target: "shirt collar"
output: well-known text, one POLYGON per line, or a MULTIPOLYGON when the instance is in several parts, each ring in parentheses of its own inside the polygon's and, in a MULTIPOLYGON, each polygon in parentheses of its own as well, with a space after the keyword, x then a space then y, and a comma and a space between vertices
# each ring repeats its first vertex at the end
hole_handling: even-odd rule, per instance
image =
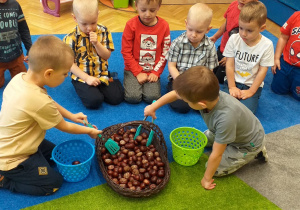
MULTIPOLYGON (((89 37, 89 36, 81 31, 78 25, 77 24, 75 29, 76 31, 76 35, 79 36, 85 37, 89 37)), ((96 33, 98 33, 98 25, 96 28, 96 33)))

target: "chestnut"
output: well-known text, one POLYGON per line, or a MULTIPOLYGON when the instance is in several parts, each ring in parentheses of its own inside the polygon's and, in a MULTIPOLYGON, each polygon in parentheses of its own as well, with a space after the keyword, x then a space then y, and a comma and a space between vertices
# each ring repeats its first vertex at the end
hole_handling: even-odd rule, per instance
POLYGON ((123 128, 120 128, 118 132, 119 135, 123 135, 125 132, 123 128))
POLYGON ((150 183, 151 182, 147 179, 144 179, 143 182, 145 185, 149 185, 150 183))
POLYGON ((127 173, 124 173, 123 177, 126 179, 129 179, 131 175, 131 173, 129 172, 125 172, 127 173))
POLYGON ((110 159, 105 159, 104 161, 106 165, 110 165, 114 162, 110 159))
POLYGON ((132 182, 128 182, 127 184, 129 188, 133 186, 132 182))
POLYGON ((150 177, 150 176, 149 172, 145 172, 144 174, 144 178, 147 179, 151 178, 150 177))
POLYGON ((120 187, 125 188, 126 188, 126 184, 119 184, 120 187))
POLYGON ((122 178, 118 181, 122 184, 127 184, 127 182, 128 182, 126 178, 122 178))
POLYGON ((136 180, 135 180, 132 182, 133 186, 139 186, 140 184, 140 182, 136 180))
POLYGON ((164 179, 158 178, 156 182, 157 185, 159 185, 163 180, 164 179))
POLYGON ((157 166, 159 167, 163 167, 164 165, 164 163, 162 162, 157 162, 157 166))
POLYGON ((141 191, 141 187, 139 186, 137 186, 136 189, 136 191, 141 191))
POLYGON ((144 182, 143 181, 140 185, 141 189, 144 189, 146 186, 144 182))
POLYGON ((130 131, 131 133, 135 133, 136 132, 136 128, 131 128, 130 131))
POLYGON ((164 170, 160 170, 157 172, 157 176, 161 178, 165 176, 165 171, 164 170))
MULTIPOLYGON (((149 172, 150 175, 152 177, 152 176, 156 176, 157 175, 157 171, 152 169, 149 172)), ((164 173, 164 172, 163 172, 164 173)), ((164 174, 163 174, 164 175, 164 174)), ((161 177, 161 176, 160 176, 161 177)))
POLYGON ((118 177, 118 173, 117 172, 113 172, 112 177, 116 177, 114 178, 118 177))
POLYGON ((157 180, 157 176, 152 176, 150 180, 152 184, 153 183, 156 184, 157 180))
POLYGON ((157 188, 156 187, 156 185, 154 184, 152 184, 148 187, 151 189, 157 188))
POLYGON ((74 161, 73 160, 72 165, 76 165, 80 164, 80 161, 74 161))
POLYGON ((112 180, 115 184, 119 184, 119 180, 117 178, 113 178, 112 180))
POLYGON ((118 143, 122 146, 126 144, 126 141, 124 140, 122 140, 118 143))
POLYGON ((109 165, 108 168, 109 170, 113 170, 114 169, 114 165, 109 165))
POLYGON ((141 145, 146 146, 147 142, 146 138, 145 140, 144 138, 141 142, 141 145))
POLYGON ((143 132, 141 135, 143 139, 147 139, 148 137, 147 133, 143 132))
POLYGON ((154 156, 157 157, 161 156, 158 154, 160 153, 156 151, 155 153, 154 151, 154 156))
POLYGON ((130 166, 126 165, 127 166, 123 167, 123 171, 125 172, 129 172, 131 170, 130 166))
POLYGON ((140 135, 139 134, 136 138, 137 143, 138 142, 141 142, 143 139, 144 138, 140 135))
POLYGON ((101 154, 105 154, 107 151, 105 147, 102 147, 101 150, 101 154))

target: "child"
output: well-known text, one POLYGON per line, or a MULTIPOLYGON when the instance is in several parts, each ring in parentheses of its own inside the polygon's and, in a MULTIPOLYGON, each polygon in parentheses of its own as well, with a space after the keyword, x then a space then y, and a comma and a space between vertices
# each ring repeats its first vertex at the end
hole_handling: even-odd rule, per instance
POLYGON ((27 55, 32 43, 30 33, 28 26, 21 8, 18 2, 14 0, 0 0, 0 19, 1 23, 0 32, 0 89, 5 84, 4 72, 8 69, 12 78, 16 75, 21 72, 26 72, 27 70, 23 62, 27 60, 27 56, 24 58, 22 47, 22 42, 23 42, 27 51, 27 55))
MULTIPOLYGON (((167 86, 167 90, 170 91, 172 90, 172 84, 174 79, 180 74, 188 69, 193 66, 197 66, 202 65, 207 67, 212 71, 218 64, 218 60, 215 45, 206 35, 211 28, 210 24, 212 19, 212 10, 206 5, 201 3, 197 3, 190 8, 187 17, 185 21, 187 31, 182 34, 172 42, 171 46, 166 58, 168 60, 169 78, 169 82, 167 86)), ((190 108, 187 103, 181 100, 178 100, 170 104, 170 107, 177 112, 181 113, 185 113, 189 112, 190 108)))
POLYGON ((174 90, 168 93, 152 104, 146 107, 144 111, 145 116, 151 116, 155 119, 155 112, 158 108, 179 98, 188 103, 192 109, 199 110, 202 117, 208 128, 205 134, 208 140, 207 146, 212 146, 212 152, 207 162, 204 176, 201 182, 202 186, 206 189, 213 189, 215 186, 213 176, 224 176, 232 173, 251 161, 256 157, 266 161, 268 160, 265 146, 265 135, 264 130, 259 120, 242 104, 231 96, 219 90, 219 83, 214 73, 204 66, 194 66, 180 75, 174 80, 173 85, 174 90))
POLYGON ((166 64, 165 56, 170 46, 170 31, 168 23, 163 19, 156 16, 161 4, 162 0, 136 0, 135 3, 137 11, 139 15, 134 17, 127 22, 122 37, 122 48, 121 52, 123 56, 125 65, 124 80, 125 100, 130 103, 138 103, 142 100, 150 104, 154 100, 158 99, 161 95, 160 75, 161 75, 166 64))
POLYGON ((298 11, 291 16, 281 28, 281 34, 278 40, 276 48, 275 55, 274 66, 272 67, 272 71, 274 75, 271 85, 272 90, 277 94, 288 94, 290 91, 296 100, 300 100, 300 46, 300 12, 298 11))
POLYGON ((269 67, 274 65, 274 53, 272 41, 260 34, 266 27, 267 10, 263 3, 259 2, 250 2, 242 8, 239 18, 239 34, 233 34, 229 39, 227 43, 223 54, 226 58, 226 75, 227 79, 224 83, 227 91, 233 96, 238 99, 254 113, 255 113, 258 105, 258 100, 260 97, 266 74, 269 67))
POLYGON ((65 121, 64 117, 76 123, 81 123, 88 118, 82 113, 73 114, 65 109, 54 101, 48 94, 44 86, 55 87, 61 84, 67 76, 74 59, 74 55, 71 49, 57 37, 51 36, 45 36, 39 38, 32 46, 29 52, 29 68, 27 73, 20 73, 13 78, 4 90, 2 106, 0 114, 0 186, 14 192, 36 195, 47 195, 52 194, 58 190, 61 186, 63 181, 63 177, 48 165, 55 163, 50 159, 53 148, 56 146, 45 138, 46 130, 54 127, 62 131, 75 134, 89 134, 91 138, 96 138, 101 131, 93 128, 89 128, 65 121))
POLYGON ((225 22, 214 35, 209 38, 215 43, 222 35, 221 43, 218 47, 217 51, 219 64, 220 65, 215 68, 214 67, 214 72, 216 75, 219 81, 219 83, 223 84, 226 73, 225 74, 226 58, 222 54, 225 48, 227 42, 229 38, 232 34, 238 33, 238 29, 239 23, 238 21, 241 8, 246 4, 252 1, 258 1, 256 0, 236 0, 231 3, 228 8, 223 17, 227 20, 225 22))
POLYGON ((118 79, 112 79, 108 70, 108 60, 114 48, 111 34, 105 26, 97 24, 99 12, 98 9, 98 0, 92 0, 88 1, 82 0, 73 0, 73 17, 76 23, 78 24, 71 33, 64 37, 64 41, 73 49, 75 56, 75 62, 71 68, 71 73, 72 83, 84 106, 89 109, 95 109, 99 108, 103 101, 113 105, 118 105, 123 101, 124 95, 122 85, 118 79))

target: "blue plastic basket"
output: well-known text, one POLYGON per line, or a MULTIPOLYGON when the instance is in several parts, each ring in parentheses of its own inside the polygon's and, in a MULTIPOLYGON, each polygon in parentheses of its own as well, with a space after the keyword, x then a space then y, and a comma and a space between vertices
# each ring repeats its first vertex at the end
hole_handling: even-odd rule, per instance
POLYGON ((87 177, 89 173, 91 165, 91 160, 95 154, 95 150, 94 145, 88 142, 80 140, 70 140, 62 143, 58 145, 53 149, 52 153, 52 157, 53 161, 57 164, 57 168, 67 182, 77 182, 81 181, 87 177), (81 163, 77 165, 72 165, 72 161, 78 161, 81 163))

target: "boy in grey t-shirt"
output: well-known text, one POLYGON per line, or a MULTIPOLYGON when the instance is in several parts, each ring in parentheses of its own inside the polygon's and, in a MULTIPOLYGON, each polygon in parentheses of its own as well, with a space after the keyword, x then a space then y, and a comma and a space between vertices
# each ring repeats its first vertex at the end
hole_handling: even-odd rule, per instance
POLYGON ((175 79, 173 86, 174 90, 168 93, 159 99, 154 103, 146 107, 144 111, 144 116, 151 116, 155 119, 155 111, 160 107, 176 100, 181 99, 186 102, 192 109, 199 110, 208 128, 205 133, 208 139, 208 146, 212 146, 212 152, 207 163, 207 168, 201 183, 205 189, 213 189, 215 186, 213 176, 223 176, 232 173, 255 158, 260 157, 267 162, 267 157, 265 145, 265 135, 264 130, 260 122, 250 110, 236 99, 228 94, 219 90, 219 84, 218 80, 212 71, 203 66, 196 66, 190 68, 175 79))

